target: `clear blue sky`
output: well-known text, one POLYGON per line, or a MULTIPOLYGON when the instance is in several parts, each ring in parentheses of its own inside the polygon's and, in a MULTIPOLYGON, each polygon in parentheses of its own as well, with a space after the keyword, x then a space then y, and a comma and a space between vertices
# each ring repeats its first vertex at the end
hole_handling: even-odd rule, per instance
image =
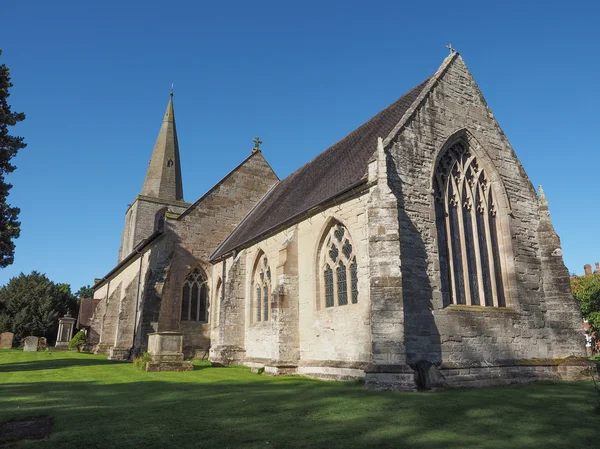
POLYGON ((27 120, 13 130, 29 144, 16 158, 17 169, 8 179, 15 185, 8 200, 21 209, 22 233, 17 242, 15 264, 0 271, 0 285, 22 272, 41 271, 57 282, 71 283, 74 291, 107 273, 116 263, 126 208, 139 192, 168 99, 170 85, 175 82, 175 107, 181 154, 185 200, 194 201, 249 154, 255 134, 262 138, 264 155, 282 179, 434 72, 448 53, 444 46, 450 42, 460 51, 536 188, 543 183, 569 271, 581 273, 583 264, 600 260, 598 189, 600 158, 598 139, 600 4, 592 1, 442 2, 317 1, 288 2, 106 1, 99 2, 30 0, 2 2, 1 60, 11 67, 14 85, 9 98, 14 110, 26 112, 27 120))

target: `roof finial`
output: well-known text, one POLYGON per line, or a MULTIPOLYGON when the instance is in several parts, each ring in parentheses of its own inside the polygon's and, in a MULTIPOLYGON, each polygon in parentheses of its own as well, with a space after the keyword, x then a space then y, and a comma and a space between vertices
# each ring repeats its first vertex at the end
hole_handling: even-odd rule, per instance
POLYGON ((174 93, 174 83, 172 83, 171 87, 170 96, 173 97, 174 93))
POLYGON ((263 143, 259 138, 257 135, 253 140, 251 141, 255 143, 254 149, 253 147, 252 152, 253 153, 255 153, 261 151, 259 146, 263 143))
POLYGON ((449 51, 451 55, 457 52, 457 50, 453 48, 451 43, 450 42, 447 46, 446 44, 446 48, 450 50, 449 51))

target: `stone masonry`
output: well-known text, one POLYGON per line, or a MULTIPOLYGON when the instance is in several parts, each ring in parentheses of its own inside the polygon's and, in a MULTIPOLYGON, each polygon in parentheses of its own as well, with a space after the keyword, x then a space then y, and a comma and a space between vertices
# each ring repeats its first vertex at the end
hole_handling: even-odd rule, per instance
POLYGON ((523 382, 541 379, 574 379, 585 375, 585 340, 577 304, 572 297, 559 239, 551 223, 548 202, 541 188, 538 195, 460 55, 453 52, 430 78, 281 182, 259 151, 253 153, 195 203, 184 203, 172 98, 167 109, 142 191, 127 211, 118 265, 95 285, 95 298, 100 300, 91 321, 100 338, 94 349, 121 360, 147 348, 149 334, 181 335, 183 353, 188 357, 208 357, 216 365, 244 364, 272 375, 294 373, 328 379, 364 378, 368 388, 404 390, 450 386, 474 386, 523 382), (497 238, 497 272, 505 303, 485 306, 445 302, 444 271, 434 194, 434 172, 448 148, 460 143, 484 170, 494 195, 494 234, 497 238), (324 276, 328 253, 326 238, 339 228, 350 241, 356 276, 350 283, 336 267, 335 283, 327 285, 324 276), (208 320, 182 321, 182 289, 189 272, 201 271, 208 294, 208 320), (260 268, 269 274, 266 306, 257 296, 256 281, 260 268), (352 288, 353 301, 327 303, 329 295, 339 295, 352 288), (256 318, 260 306, 264 318, 256 318))

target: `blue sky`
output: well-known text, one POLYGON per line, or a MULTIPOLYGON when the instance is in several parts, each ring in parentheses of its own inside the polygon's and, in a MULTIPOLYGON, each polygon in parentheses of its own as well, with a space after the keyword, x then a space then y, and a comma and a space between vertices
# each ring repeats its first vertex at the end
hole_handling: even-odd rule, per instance
POLYGON ((583 264, 600 260, 600 243, 596 236, 600 215, 597 205, 599 154, 597 141, 599 92, 600 5, 596 2, 521 1, 485 2, 314 1, 288 2, 105 1, 101 2, 29 0, 2 4, 1 61, 10 66, 14 85, 9 104, 28 115, 26 121, 14 128, 12 133, 24 136, 28 145, 16 158, 17 169, 8 179, 14 186, 8 201, 21 209, 22 232, 13 265, 0 271, 0 286, 21 272, 44 271, 53 281, 70 283, 74 291, 107 273, 116 263, 126 207, 138 195, 167 102, 171 83, 175 83, 175 108, 181 155, 185 200, 193 202, 250 153, 254 136, 261 136, 264 155, 282 179, 434 72, 448 53, 445 45, 451 42, 461 53, 534 185, 544 184, 554 224, 562 240, 565 262, 570 271, 581 273, 583 264))

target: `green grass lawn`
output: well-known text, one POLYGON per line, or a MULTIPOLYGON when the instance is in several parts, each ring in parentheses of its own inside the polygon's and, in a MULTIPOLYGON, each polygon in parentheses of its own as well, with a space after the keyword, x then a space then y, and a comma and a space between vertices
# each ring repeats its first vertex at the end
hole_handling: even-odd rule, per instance
POLYGON ((129 363, 107 361, 105 356, 64 352, 25 353, 17 350, 0 350, 0 421, 47 414, 54 418, 54 430, 50 439, 15 442, 14 447, 57 448, 224 448, 473 448, 600 448, 600 438, 597 432, 600 416, 593 412, 597 395, 591 382, 545 383, 476 389, 464 389, 430 393, 367 392, 359 383, 317 381, 294 376, 271 377, 255 374, 243 367, 213 368, 205 363, 196 363, 194 371, 179 373, 147 373, 137 370, 129 363))

